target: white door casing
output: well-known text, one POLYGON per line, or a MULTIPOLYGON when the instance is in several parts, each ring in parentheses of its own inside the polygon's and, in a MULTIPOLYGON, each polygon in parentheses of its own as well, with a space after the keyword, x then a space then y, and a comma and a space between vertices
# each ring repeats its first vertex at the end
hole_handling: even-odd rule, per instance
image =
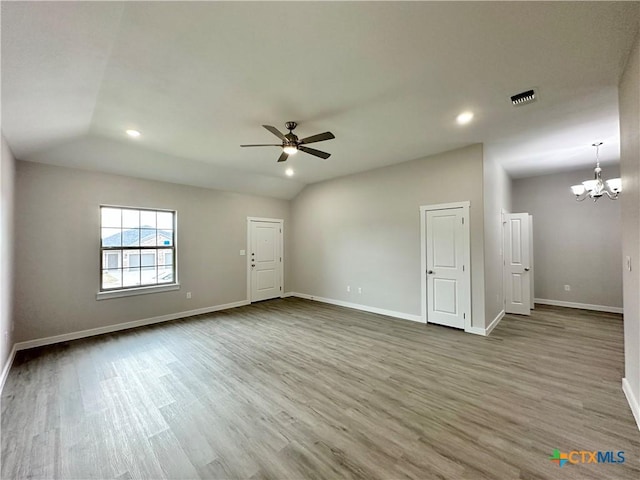
POLYGON ((422 222, 423 267, 423 317, 426 323, 433 323, 467 330, 471 329, 470 251, 470 250, 468 202, 420 207, 422 222))
POLYGON ((248 222, 248 253, 247 257, 248 267, 248 299, 253 302, 281 297, 283 293, 283 221, 278 219, 262 219, 249 217, 248 222))
POLYGON ((505 256, 504 260, 505 312, 526 315, 530 315, 531 299, 530 273, 531 265, 530 236, 530 229, 531 221, 527 213, 505 214, 504 237, 505 256))

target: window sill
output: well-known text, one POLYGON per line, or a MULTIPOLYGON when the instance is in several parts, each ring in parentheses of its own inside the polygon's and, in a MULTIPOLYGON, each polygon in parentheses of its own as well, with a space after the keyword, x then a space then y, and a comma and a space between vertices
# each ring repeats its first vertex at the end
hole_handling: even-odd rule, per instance
POLYGON ((173 284, 158 285, 135 288, 98 292, 96 295, 96 300, 101 300, 124 297, 133 296, 179 290, 181 285, 178 283, 171 283, 173 284))

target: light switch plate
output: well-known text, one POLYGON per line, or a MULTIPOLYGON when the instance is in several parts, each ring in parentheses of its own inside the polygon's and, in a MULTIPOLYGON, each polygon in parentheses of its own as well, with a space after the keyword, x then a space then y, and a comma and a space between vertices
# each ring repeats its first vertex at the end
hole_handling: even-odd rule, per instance
POLYGON ((240 250, 240 256, 245 256, 246 254, 246 250, 240 250))

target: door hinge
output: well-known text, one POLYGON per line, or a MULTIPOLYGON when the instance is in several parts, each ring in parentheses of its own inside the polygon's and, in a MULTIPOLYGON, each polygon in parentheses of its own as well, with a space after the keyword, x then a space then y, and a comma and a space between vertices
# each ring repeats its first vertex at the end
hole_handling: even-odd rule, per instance
POLYGON ((280 262, 282 262, 282 257, 280 257, 280 262))
POLYGON ((282 287, 280 285, 280 291, 282 291, 282 287))
POLYGON ((279 229, 279 233, 282 233, 282 229, 279 229))
POLYGON ((462 224, 464 224, 464 217, 462 217, 462 224))
POLYGON ((463 313, 463 319, 466 319, 466 313, 463 313))
POLYGON ((464 273, 465 269, 465 265, 462 266, 462 270, 464 273))

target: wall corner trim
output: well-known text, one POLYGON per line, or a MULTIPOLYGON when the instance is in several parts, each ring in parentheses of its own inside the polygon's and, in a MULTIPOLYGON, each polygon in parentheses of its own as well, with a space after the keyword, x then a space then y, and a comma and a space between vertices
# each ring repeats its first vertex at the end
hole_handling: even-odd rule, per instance
POLYGON ((534 298, 534 303, 546 305, 557 306, 580 309, 604 312, 611 313, 616 313, 623 314, 623 308, 621 307, 606 306, 600 305, 569 302, 549 299, 534 298))
POLYGON ((479 327, 470 327, 464 330, 466 331, 464 332, 469 333, 481 336, 487 336, 486 329, 479 327))
POLYGON ((288 292, 283 295, 283 297, 296 297, 344 307, 388 316, 425 324, 421 316, 421 315, 410 314, 401 312, 393 311, 375 307, 338 300, 332 299, 296 292, 288 292))
POLYGON ((627 379, 623 377, 622 382, 622 389, 625 395, 639 430, 640 430, 640 404, 638 400, 634 395, 630 385, 627 379))
POLYGON ((14 347, 16 351, 22 350, 89 337, 154 324, 188 317, 203 314, 234 308, 250 304, 249 300, 242 300, 242 301, 207 307, 138 320, 111 325, 53 336, 16 343, 14 347))
POLYGON ((14 361, 16 352, 17 351, 16 344, 14 344, 5 364, 2 371, 0 378, 0 395, 3 389, 10 370, 14 361))
POLYGON ((499 312, 497 316, 496 316, 485 330, 485 335, 489 335, 502 319, 505 315, 505 311, 503 310, 499 312))

